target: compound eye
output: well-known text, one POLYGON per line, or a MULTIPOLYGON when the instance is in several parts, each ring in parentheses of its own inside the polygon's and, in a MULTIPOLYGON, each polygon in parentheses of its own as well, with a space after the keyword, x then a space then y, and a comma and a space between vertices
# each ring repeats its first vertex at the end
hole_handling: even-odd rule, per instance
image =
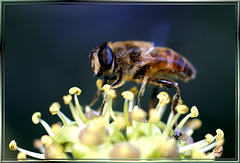
POLYGON ((98 53, 98 58, 101 66, 105 69, 110 69, 112 65, 113 59, 113 53, 110 47, 106 44, 104 44, 103 46, 102 44, 102 48, 101 46, 98 53))

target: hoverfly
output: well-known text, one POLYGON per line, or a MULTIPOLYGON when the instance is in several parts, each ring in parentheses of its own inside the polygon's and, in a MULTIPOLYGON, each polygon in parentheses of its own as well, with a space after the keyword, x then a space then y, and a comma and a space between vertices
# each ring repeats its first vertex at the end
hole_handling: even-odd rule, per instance
MULTIPOLYGON (((144 93, 146 84, 149 83, 157 86, 171 88, 176 88, 176 93, 173 98, 171 109, 173 111, 178 102, 181 98, 178 83, 170 79, 180 79, 184 81, 188 81, 195 78, 196 73, 195 69, 189 61, 185 58, 176 52, 169 48, 163 47, 155 47, 153 43, 149 42, 141 41, 120 41, 118 42, 106 42, 99 46, 94 49, 89 56, 91 63, 91 67, 93 71, 94 75, 98 77, 104 75, 104 80, 103 85, 107 83, 108 80, 112 78, 111 75, 114 74, 115 80, 111 85, 111 89, 120 87, 126 83, 126 81, 134 81, 142 84, 140 90, 138 94, 138 107, 140 107, 140 101, 141 97, 144 93)), ((104 98, 101 108, 102 109, 106 101, 106 98, 104 98)))

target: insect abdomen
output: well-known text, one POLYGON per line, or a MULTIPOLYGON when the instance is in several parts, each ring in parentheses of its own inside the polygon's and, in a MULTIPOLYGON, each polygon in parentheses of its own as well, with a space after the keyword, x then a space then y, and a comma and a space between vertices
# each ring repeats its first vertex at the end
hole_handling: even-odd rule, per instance
POLYGON ((166 48, 162 48, 158 47, 160 48, 155 48, 155 49, 152 53, 152 55, 155 59, 154 64, 150 65, 150 67, 151 71, 156 73, 158 74, 162 74, 169 75, 174 77, 178 77, 185 81, 187 81, 194 78, 196 73, 195 69, 194 68, 190 62, 187 59, 173 51, 173 50, 166 48))

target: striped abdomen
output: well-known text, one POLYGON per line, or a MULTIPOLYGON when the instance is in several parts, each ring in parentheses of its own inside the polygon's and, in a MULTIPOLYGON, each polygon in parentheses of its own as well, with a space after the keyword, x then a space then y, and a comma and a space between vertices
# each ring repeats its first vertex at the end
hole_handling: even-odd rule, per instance
POLYGON ((174 51, 170 49, 161 47, 157 47, 150 53, 153 58, 154 58, 153 63, 145 65, 149 68, 150 72, 156 76, 164 76, 162 77, 168 76, 183 79, 181 80, 187 81, 194 78, 196 74, 196 72, 194 68, 190 62, 185 58, 174 51))

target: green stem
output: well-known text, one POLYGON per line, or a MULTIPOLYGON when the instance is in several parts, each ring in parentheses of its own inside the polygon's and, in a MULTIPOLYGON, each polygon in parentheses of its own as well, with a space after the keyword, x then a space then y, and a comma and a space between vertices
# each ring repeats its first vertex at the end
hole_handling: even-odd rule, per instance
POLYGON ((70 120, 69 120, 60 110, 57 114, 63 123, 64 126, 66 126, 72 121, 70 120))
POLYGON ((77 113, 71 101, 69 104, 69 106, 70 110, 74 119, 77 123, 79 127, 82 125, 84 125, 84 123, 79 117, 77 114, 77 113))
POLYGON ((128 101, 129 100, 125 99, 124 104, 124 119, 125 121, 127 126, 131 125, 130 124, 129 119, 128 106, 128 101))
POLYGON ((177 120, 180 116, 182 114, 177 113, 172 119, 163 132, 164 137, 165 136, 168 136, 170 131, 177 120))
POLYGON ((76 94, 74 94, 74 98, 77 112, 78 112, 79 116, 84 123, 85 121, 86 123, 87 119, 83 113, 78 99, 76 94))

